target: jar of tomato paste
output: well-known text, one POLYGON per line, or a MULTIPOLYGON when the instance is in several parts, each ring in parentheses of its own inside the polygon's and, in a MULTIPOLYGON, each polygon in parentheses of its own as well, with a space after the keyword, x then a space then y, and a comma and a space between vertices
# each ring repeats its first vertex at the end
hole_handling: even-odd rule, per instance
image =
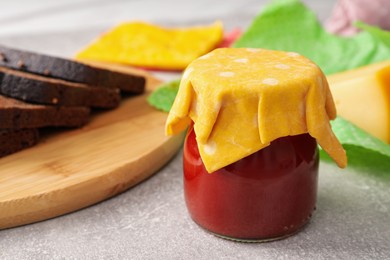
POLYGON ((275 140, 267 147, 216 171, 211 174, 207 172, 200 156, 194 130, 190 128, 187 134, 184 146, 183 166, 184 170, 184 191, 187 208, 193 220, 202 227, 209 231, 221 236, 238 240, 255 240, 259 241, 276 239, 288 236, 301 229, 310 219, 315 208, 317 189, 319 155, 316 140, 308 134, 284 137, 275 140))
POLYGON ((267 241, 286 237, 300 230, 310 219, 316 204, 319 158, 317 143, 333 158, 340 167, 346 167, 346 153, 332 131, 329 120, 336 118, 335 106, 325 77, 320 69, 312 62, 299 54, 259 49, 217 49, 191 63, 184 72, 179 91, 167 120, 166 129, 167 134, 175 134, 188 129, 184 147, 183 163, 185 200, 190 216, 201 227, 219 236, 240 241, 267 241))

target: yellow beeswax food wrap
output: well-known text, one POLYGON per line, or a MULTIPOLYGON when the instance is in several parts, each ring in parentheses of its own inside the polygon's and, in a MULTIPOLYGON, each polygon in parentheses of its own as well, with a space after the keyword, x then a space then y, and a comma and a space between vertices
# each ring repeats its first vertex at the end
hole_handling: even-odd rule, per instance
POLYGON ((235 48, 221 48, 213 51, 195 60, 188 66, 183 75, 179 90, 166 122, 166 133, 169 135, 181 132, 193 121, 200 154, 206 168, 208 172, 212 172, 241 159, 269 145, 271 141, 284 136, 308 133, 315 138, 319 144, 336 162, 341 167, 345 167, 347 162, 346 153, 332 131, 329 120, 336 118, 336 111, 326 78, 318 66, 304 57, 296 53, 257 49, 235 48))
POLYGON ((223 35, 223 28, 221 22, 216 22, 207 26, 200 26, 184 28, 164 28, 156 25, 140 22, 133 22, 131 23, 123 23, 109 31, 76 55, 76 59, 82 59, 114 62, 143 67, 147 68, 160 69, 181 70, 185 68, 191 61, 212 50, 222 41, 223 35))

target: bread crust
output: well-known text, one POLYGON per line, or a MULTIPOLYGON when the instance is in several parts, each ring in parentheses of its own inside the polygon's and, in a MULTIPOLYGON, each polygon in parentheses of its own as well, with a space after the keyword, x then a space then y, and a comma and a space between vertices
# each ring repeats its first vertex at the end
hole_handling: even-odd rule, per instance
POLYGON ((121 98, 119 89, 102 88, 92 87, 85 84, 68 82, 63 80, 50 78, 15 70, 9 69, 4 67, 0 67, 0 93, 6 96, 33 103, 54 105, 61 106, 82 106, 102 108, 113 108, 118 106, 121 98))
POLYGON ((90 110, 88 107, 69 107, 31 104, 11 98, 5 97, 0 95, 0 125, 2 129, 38 128, 51 126, 58 127, 78 127, 86 124, 89 120, 90 110))
POLYGON ((95 67, 72 60, 58 57, 10 48, 4 46, 0 46, 0 66, 2 66, 16 70, 23 71, 43 76, 65 80, 95 86, 109 88, 117 88, 124 92, 139 94, 144 92, 146 79, 144 77, 137 75, 132 75, 95 67))

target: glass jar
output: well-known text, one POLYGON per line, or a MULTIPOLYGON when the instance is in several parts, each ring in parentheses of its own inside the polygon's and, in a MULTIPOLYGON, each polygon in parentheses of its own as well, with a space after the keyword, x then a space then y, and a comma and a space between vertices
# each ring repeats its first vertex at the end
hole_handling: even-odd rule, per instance
POLYGON ((199 153, 195 133, 192 127, 190 127, 185 140, 183 157, 185 201, 191 217, 197 224, 216 235, 235 240, 244 241, 267 241, 283 238, 293 234, 301 229, 310 219, 316 203, 318 176, 319 154, 316 140, 308 134, 293 136, 282 137, 274 141, 267 147, 260 150, 255 153, 210 174, 206 170, 199 153))

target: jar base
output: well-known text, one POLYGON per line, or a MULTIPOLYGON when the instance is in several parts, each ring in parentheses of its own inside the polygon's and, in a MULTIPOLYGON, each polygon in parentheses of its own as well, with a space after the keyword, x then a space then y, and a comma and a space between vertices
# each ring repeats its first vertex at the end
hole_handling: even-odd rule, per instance
POLYGON ((265 243, 285 239, 298 233, 304 229, 310 222, 310 220, 297 229, 290 233, 280 236, 268 238, 237 238, 219 234, 209 230, 205 228, 199 224, 195 221, 194 221, 200 228, 209 233, 217 237, 227 240, 235 242, 244 243, 265 243))

